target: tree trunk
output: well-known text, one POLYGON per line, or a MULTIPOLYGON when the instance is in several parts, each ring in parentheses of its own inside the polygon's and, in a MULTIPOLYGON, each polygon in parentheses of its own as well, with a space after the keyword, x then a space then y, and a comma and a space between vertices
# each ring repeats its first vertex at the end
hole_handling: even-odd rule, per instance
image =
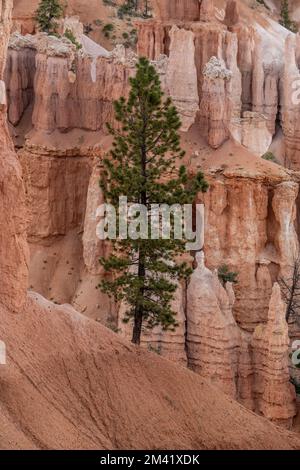
MULTIPOLYGON (((147 179, 147 173, 146 169, 147 165, 146 138, 146 131, 148 122, 147 115, 144 108, 143 103, 141 107, 143 119, 144 122, 142 134, 142 139, 140 147, 140 168, 141 176, 144 178, 145 184, 147 179)), ((132 340, 132 343, 139 345, 141 337, 142 329, 143 318, 144 314, 143 307, 140 303, 135 307, 134 324, 132 340)), ((141 246, 140 246, 139 250, 138 263, 138 278, 143 280, 142 286, 140 288, 139 294, 139 298, 144 298, 144 283, 146 275, 145 255, 141 246)), ((140 203, 145 206, 147 205, 147 195, 146 191, 143 187, 140 194, 140 203)))
POLYGON ((132 343, 135 344, 140 345, 140 341, 141 337, 142 329, 143 313, 141 308, 139 307, 137 308, 136 309, 134 319, 134 326, 133 330, 132 343))
MULTIPOLYGON (((132 343, 139 345, 140 343, 141 335, 142 331, 143 313, 143 306, 139 304, 140 305, 137 305, 135 309, 134 322, 133 334, 132 339, 132 343)), ((145 268, 144 259, 143 255, 140 254, 139 264, 138 271, 138 277, 144 280, 146 272, 145 268)), ((143 299, 144 293, 144 285, 140 288, 139 297, 143 299)))

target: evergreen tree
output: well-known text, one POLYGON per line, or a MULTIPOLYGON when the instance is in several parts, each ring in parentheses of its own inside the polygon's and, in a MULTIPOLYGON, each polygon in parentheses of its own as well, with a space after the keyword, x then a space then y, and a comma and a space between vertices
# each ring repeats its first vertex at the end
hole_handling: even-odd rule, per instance
POLYGON ((293 32, 297 32, 298 29, 296 24, 292 21, 291 20, 289 14, 289 5, 288 0, 282 0, 281 5, 281 10, 280 15, 281 17, 280 24, 286 28, 293 32))
MULTIPOLYGON (((183 166, 178 167, 178 161, 185 155, 180 146, 180 138, 178 133, 181 123, 176 109, 169 98, 164 98, 157 72, 147 59, 143 58, 138 61, 136 76, 130 79, 131 89, 128 100, 122 98, 115 103, 115 114, 118 124, 115 128, 108 126, 110 132, 114 138, 112 150, 104 161, 104 170, 101 184, 106 200, 117 208, 120 196, 127 196, 128 204, 133 203, 143 204, 147 209, 147 217, 151 218, 151 204, 192 204, 198 191, 206 191, 208 186, 201 171, 193 178, 189 178, 183 166)), ((186 264, 178 261, 178 256, 185 251, 185 240, 175 239, 173 230, 170 239, 116 239, 113 243, 113 253, 109 258, 100 260, 106 272, 111 274, 111 280, 103 280, 100 285, 103 291, 114 297, 116 301, 124 301, 128 307, 124 321, 132 319, 134 323, 132 339, 133 343, 139 344, 142 330, 142 326, 152 328, 157 325, 162 325, 163 329, 176 329, 176 313, 171 310, 171 304, 179 279, 186 278, 192 273, 186 264)))
POLYGON ((227 282, 233 283, 235 284, 238 282, 237 277, 238 277, 238 273, 236 272, 230 271, 228 266, 224 264, 225 265, 220 266, 218 270, 218 276, 220 281, 222 282, 223 286, 225 286, 227 282))
POLYGON ((37 9, 35 18, 38 23, 40 31, 50 33, 54 33, 56 29, 56 22, 55 20, 61 17, 63 13, 63 8, 59 0, 41 0, 37 9))
POLYGON ((138 16, 139 3, 138 0, 125 0, 123 4, 118 8, 118 15, 121 19, 122 18, 126 15, 133 16, 138 16))

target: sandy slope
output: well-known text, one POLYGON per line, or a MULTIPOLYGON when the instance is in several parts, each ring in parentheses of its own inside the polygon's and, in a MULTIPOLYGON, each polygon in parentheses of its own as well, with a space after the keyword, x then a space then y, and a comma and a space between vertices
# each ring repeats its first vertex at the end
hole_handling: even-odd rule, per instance
POLYGON ((147 448, 154 449, 177 448, 215 448, 220 449, 237 448, 300 448, 300 441, 295 435, 277 427, 250 412, 209 385, 198 376, 153 354, 138 350, 105 328, 82 316, 67 306, 57 307, 36 294, 30 294, 23 314, 16 315, 0 309, 0 337, 7 343, 8 365, 0 367, 0 448, 147 448))

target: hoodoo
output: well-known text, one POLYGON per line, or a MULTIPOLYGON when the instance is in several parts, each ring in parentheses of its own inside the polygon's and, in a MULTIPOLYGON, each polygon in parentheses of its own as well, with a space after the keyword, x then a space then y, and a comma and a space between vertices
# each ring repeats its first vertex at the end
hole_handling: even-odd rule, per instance
POLYGON ((115 454, 114 450, 160 450, 255 449, 300 449, 299 422, 300 379, 297 346, 300 341, 300 216, 300 137, 299 118, 300 56, 299 15, 297 1, 280 2, 237 0, 139 0, 135 1, 57 0, 0 0, 0 421, 0 449, 94 449, 106 451, 98 457, 104 464, 134 466, 136 458, 115 454), (103 238, 99 227, 107 227, 114 220, 119 221, 103 238), (186 249, 193 236, 202 241, 196 249, 186 249), (126 198, 126 209, 119 204, 121 196, 126 198), (118 230, 125 219, 126 234, 118 230))

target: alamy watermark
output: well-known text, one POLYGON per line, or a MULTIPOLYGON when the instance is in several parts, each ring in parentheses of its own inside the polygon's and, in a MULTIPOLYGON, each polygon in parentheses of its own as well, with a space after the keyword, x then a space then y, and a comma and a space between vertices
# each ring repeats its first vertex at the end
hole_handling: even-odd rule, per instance
POLYGON ((145 240, 149 239, 156 240, 160 239, 164 240, 173 239, 187 241, 185 246, 187 251, 197 251, 202 249, 204 244, 204 204, 183 204, 185 205, 175 204, 171 205, 165 204, 152 204, 148 207, 142 204, 137 204, 129 203, 126 196, 119 197, 119 204, 117 208, 108 203, 101 204, 97 209, 96 214, 96 218, 100 218, 96 231, 97 237, 101 240, 131 239, 136 240, 141 239, 145 240))

